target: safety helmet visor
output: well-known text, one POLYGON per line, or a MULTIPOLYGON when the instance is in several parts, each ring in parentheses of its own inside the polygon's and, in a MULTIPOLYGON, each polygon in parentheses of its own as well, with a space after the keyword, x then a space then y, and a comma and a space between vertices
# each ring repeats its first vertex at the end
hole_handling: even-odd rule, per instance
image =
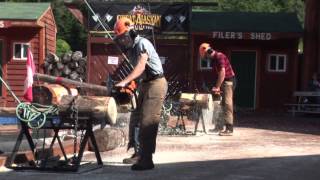
POLYGON ((120 35, 115 37, 114 40, 119 46, 123 52, 125 52, 129 49, 132 48, 133 44, 134 44, 134 40, 131 37, 129 32, 125 32, 127 33, 124 33, 120 35))

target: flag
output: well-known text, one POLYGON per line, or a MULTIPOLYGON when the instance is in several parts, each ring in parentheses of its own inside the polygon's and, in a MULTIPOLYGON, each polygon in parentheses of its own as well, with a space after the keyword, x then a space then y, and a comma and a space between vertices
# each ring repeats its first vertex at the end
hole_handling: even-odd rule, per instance
POLYGON ((28 48, 27 53, 27 60, 26 64, 27 70, 27 75, 24 84, 24 99, 29 102, 32 102, 33 98, 32 91, 33 80, 33 76, 35 73, 35 67, 33 59, 33 56, 30 48, 28 48))

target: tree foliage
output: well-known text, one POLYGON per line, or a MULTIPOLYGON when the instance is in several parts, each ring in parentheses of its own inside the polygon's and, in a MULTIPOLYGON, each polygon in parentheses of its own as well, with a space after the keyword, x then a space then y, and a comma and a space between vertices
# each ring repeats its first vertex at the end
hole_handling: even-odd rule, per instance
POLYGON ((51 2, 52 7, 56 22, 58 31, 57 35, 57 39, 60 39, 66 41, 71 47, 71 51, 75 51, 79 50, 85 53, 86 53, 86 49, 87 33, 84 28, 73 16, 68 10, 65 6, 63 0, 3 0, 6 2, 51 2))
MULTIPOLYGON (((302 0, 215 0, 217 1, 214 1, 218 3, 218 7, 197 7, 198 9, 209 10, 221 11, 244 12, 292 12, 296 13, 302 25, 303 25, 304 19, 304 1, 302 0)), ((204 1, 206 2, 212 2, 212 0, 211 1, 204 1)))
POLYGON ((71 47, 70 46, 65 40, 61 39, 57 39, 56 45, 57 44, 56 50, 56 54, 59 56, 60 56, 65 53, 68 52, 72 51, 71 50, 71 47))

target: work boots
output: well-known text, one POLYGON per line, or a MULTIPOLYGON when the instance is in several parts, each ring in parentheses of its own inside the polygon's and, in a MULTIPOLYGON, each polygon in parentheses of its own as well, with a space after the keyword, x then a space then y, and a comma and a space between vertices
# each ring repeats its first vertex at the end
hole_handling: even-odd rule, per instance
POLYGON ((223 130, 223 126, 219 126, 217 124, 214 129, 209 129, 209 132, 212 133, 216 133, 216 134, 221 132, 223 130))
POLYGON ((219 135, 222 136, 232 136, 233 134, 233 125, 229 124, 226 124, 226 129, 225 130, 220 132, 219 135))
POLYGON ((150 170, 154 168, 154 164, 152 159, 152 155, 144 155, 138 160, 139 161, 131 166, 131 170, 138 171, 146 170, 150 170))
POLYGON ((127 158, 123 159, 123 163, 126 164, 133 164, 137 163, 140 158, 140 155, 136 152, 129 158, 127 158))

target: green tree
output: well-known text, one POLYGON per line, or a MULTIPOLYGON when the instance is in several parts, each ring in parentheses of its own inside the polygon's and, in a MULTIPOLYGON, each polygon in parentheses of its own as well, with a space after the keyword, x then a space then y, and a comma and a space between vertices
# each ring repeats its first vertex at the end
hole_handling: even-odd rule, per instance
POLYGON ((79 50, 83 52, 86 54, 87 33, 84 28, 73 16, 69 11, 64 4, 63 0, 54 0, 52 3, 53 11, 55 18, 58 30, 57 38, 60 39, 67 41, 73 51, 79 50))
POLYGON ((0 1, 11 2, 51 2, 52 7, 56 22, 58 31, 57 35, 57 39, 61 39, 66 41, 71 47, 72 51, 80 50, 81 51, 85 54, 86 54, 86 49, 87 33, 84 28, 73 16, 68 10, 64 4, 64 0, 0 0, 0 1))
POLYGON ((57 56, 61 56, 63 54, 67 52, 70 52, 71 51, 71 47, 70 46, 66 41, 61 39, 57 39, 57 42, 56 45, 57 46, 56 50, 57 48, 56 52, 57 56))
POLYGON ((296 13, 302 25, 303 25, 304 19, 304 1, 302 0, 218 0, 214 1, 210 0, 212 1, 205 1, 206 2, 217 2, 219 6, 215 7, 196 7, 197 9, 208 10, 234 12, 292 12, 296 13))

